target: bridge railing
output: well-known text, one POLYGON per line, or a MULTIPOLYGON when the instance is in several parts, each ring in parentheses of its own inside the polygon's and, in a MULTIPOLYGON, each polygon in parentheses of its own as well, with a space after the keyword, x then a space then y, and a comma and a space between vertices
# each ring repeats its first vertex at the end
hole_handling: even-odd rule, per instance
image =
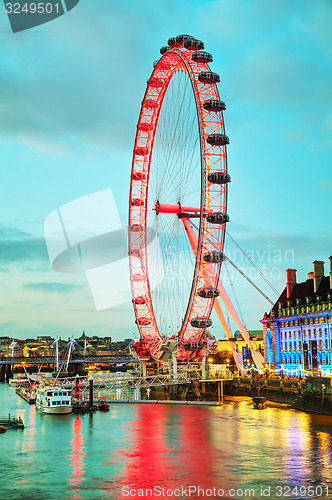
MULTIPOLYGON (((71 358, 70 363, 79 364, 88 364, 88 363, 92 364, 103 363, 116 364, 133 362, 134 361, 133 357, 128 356, 124 357, 112 356, 89 356, 75 355, 71 358)), ((0 357, 0 364, 41 364, 53 364, 56 362, 55 357, 51 357, 47 356, 43 357, 39 356, 40 357, 0 357)), ((63 361, 59 359, 59 364, 63 361)))
MULTIPOLYGON (((202 375, 199 369, 189 370, 181 370, 175 374, 156 374, 147 376, 143 376, 138 373, 128 376, 120 375, 106 378, 96 375, 93 376, 93 382, 94 390, 106 389, 110 390, 115 389, 131 389, 168 386, 182 384, 191 384, 198 381, 203 382, 215 382, 219 380, 226 380, 221 378, 219 379, 214 378, 210 379, 202 379, 202 375)), ((75 381, 75 377, 70 378, 62 379, 61 380, 65 387, 74 387, 75 381)), ((89 386, 88 377, 81 378, 81 387, 83 391, 87 391, 89 386)))

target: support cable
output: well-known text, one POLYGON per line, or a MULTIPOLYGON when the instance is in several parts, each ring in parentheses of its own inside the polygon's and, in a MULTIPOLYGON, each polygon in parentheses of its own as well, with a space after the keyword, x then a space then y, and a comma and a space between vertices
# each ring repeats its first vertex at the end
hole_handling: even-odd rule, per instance
MULTIPOLYGON (((253 286, 267 301, 271 303, 271 305, 274 305, 274 301, 271 300, 254 282, 236 265, 230 258, 225 255, 225 259, 253 286)), ((255 265, 256 264, 253 264, 257 269, 261 276, 269 283, 267 279, 255 265)), ((198 228, 195 223, 191 220, 190 221, 191 225, 197 230, 198 230, 198 228)), ((279 295, 279 292, 274 288, 272 284, 270 284, 278 295, 279 295)), ((239 247, 240 250, 246 255, 244 251, 239 247)), ((250 257, 247 256, 249 261, 251 261, 250 257)), ((228 237, 229 235, 227 231, 228 237)), ((230 238, 234 241, 231 237, 230 238)))
POLYGON ((228 266, 225 267, 226 271, 227 277, 230 283, 230 285, 232 289, 235 300, 237 306, 241 321, 244 327, 245 327, 244 317, 238 299, 236 292, 235 293, 235 288, 232 281, 229 270, 228 266))
POLYGON ((258 286, 234 263, 225 255, 225 260, 229 262, 248 282, 268 301, 272 304, 270 305, 274 305, 274 303, 258 286))
POLYGON ((275 293, 279 296, 280 294, 276 288, 274 286, 268 279, 261 271, 252 260, 240 246, 229 233, 230 232, 226 231, 226 234, 241 252, 245 257, 246 259, 254 268, 275 293))

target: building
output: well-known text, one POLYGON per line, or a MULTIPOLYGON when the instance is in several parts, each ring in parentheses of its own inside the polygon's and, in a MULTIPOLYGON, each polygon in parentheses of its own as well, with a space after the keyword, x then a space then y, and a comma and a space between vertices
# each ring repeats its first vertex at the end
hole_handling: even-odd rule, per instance
MULTIPOLYGON (((235 368, 235 359, 234 361, 231 345, 228 339, 224 337, 224 339, 218 341, 218 344, 216 348, 216 353, 218 357, 212 355, 213 361, 217 363, 229 365, 233 371, 235 368)), ((245 368, 249 368, 254 365, 251 355, 250 351, 244 339, 239 331, 235 331, 234 336, 234 341, 236 348, 238 352, 242 353, 243 363, 245 368)), ((262 330, 248 330, 249 337, 255 350, 260 351, 263 355, 264 338, 262 330)))
POLYGON ((274 365, 277 372, 287 375, 302 375, 309 372, 325 375, 332 375, 331 353, 332 281, 332 255, 330 259, 330 271, 329 276, 324 276, 324 261, 314 261, 314 271, 308 273, 308 280, 297 284, 296 269, 287 269, 287 280, 285 288, 269 313, 265 313, 264 317, 261 321, 263 325, 265 352, 265 360, 270 366, 274 365))

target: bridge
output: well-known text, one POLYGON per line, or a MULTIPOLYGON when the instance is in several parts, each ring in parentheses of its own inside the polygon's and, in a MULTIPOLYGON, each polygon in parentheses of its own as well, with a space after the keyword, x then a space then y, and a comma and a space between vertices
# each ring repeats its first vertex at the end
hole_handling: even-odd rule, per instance
MULTIPOLYGON (((108 390, 107 391, 122 389, 140 389, 167 388, 173 391, 179 387, 186 394, 188 390, 188 386, 192 386, 193 390, 200 397, 200 387, 205 393, 205 387, 212 383, 214 387, 221 386, 224 381, 232 380, 233 376, 224 365, 217 374, 207 374, 204 376, 201 368, 188 365, 183 367, 176 373, 156 373, 152 375, 144 376, 135 371, 132 375, 106 376, 102 376, 98 374, 78 377, 80 381, 81 393, 86 396, 89 391, 89 379, 92 378, 94 391, 108 390)), ((64 378, 59 378, 58 381, 64 388, 70 389, 74 389, 76 383, 77 377, 68 377, 64 378)))
MULTIPOLYGON (((129 356, 93 356, 73 355, 70 360, 70 364, 91 364, 106 363, 111 365, 124 364, 130 363, 135 361, 133 357, 129 356)), ((19 365, 17 364, 31 365, 56 364, 56 360, 53 356, 51 357, 17 357, 4 357, 0 358, 0 365, 19 365)), ((66 361, 59 359, 59 364, 60 364, 66 361)))
POLYGON ((146 400, 145 394, 148 394, 149 399, 150 390, 157 389, 165 392, 161 399, 169 400, 166 394, 169 394, 170 399, 172 400, 185 402, 188 394, 193 394, 194 398, 201 401, 208 397, 217 397, 218 404, 222 403, 223 387, 223 383, 228 380, 232 380, 232 374, 225 368, 219 372, 214 374, 207 374, 205 378, 201 369, 197 367, 192 367, 189 369, 180 369, 178 373, 169 373, 167 374, 157 373, 153 375, 143 376, 136 372, 131 375, 108 376, 106 377, 95 374, 88 376, 57 379, 57 382, 65 388, 74 391, 78 380, 80 381, 80 397, 87 402, 91 397, 91 389, 90 380, 92 380, 93 391, 97 392, 99 398, 102 396, 105 401, 112 402, 140 402, 146 400), (142 399, 124 399, 125 392, 121 390, 138 390, 142 399), (119 389, 122 394, 117 394, 119 389))
POLYGON ((202 376, 201 371, 197 370, 193 371, 182 371, 176 374, 166 375, 159 374, 150 376, 122 376, 99 380, 95 378, 94 381, 94 388, 98 390, 101 389, 133 389, 142 388, 163 387, 173 385, 191 384, 194 382, 202 383, 215 382, 220 382, 226 380, 232 380, 232 376, 224 374, 214 378, 203 379, 202 376))

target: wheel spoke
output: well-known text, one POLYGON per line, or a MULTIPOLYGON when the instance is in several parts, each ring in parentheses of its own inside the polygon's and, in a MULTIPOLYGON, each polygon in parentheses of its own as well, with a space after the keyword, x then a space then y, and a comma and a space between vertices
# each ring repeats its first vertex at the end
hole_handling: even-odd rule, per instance
POLYGON ((200 339, 209 323, 209 318, 213 303, 213 294, 198 294, 199 289, 210 283, 216 286, 220 271, 221 261, 209 263, 209 279, 204 270, 203 256, 217 248, 222 252, 227 217, 222 214, 226 210, 227 185, 209 180, 209 173, 220 172, 227 178, 226 151, 225 145, 228 139, 224 134, 222 111, 224 104, 220 100, 215 83, 220 77, 210 71, 203 52, 191 59, 192 51, 202 47, 202 42, 190 43, 190 50, 183 46, 183 42, 175 48, 165 52, 152 73, 142 105, 135 143, 130 194, 129 233, 129 247, 133 300, 138 325, 143 343, 152 357, 159 358, 162 339, 179 332, 181 348, 184 353, 186 341, 200 339), (187 208, 195 218, 198 229, 195 233, 182 217, 189 217, 180 207, 194 207, 199 210, 187 208), (145 248, 147 228, 157 237, 145 248), (159 204, 164 205, 163 210, 158 210, 159 204), (205 108, 204 102, 212 102, 205 108))

